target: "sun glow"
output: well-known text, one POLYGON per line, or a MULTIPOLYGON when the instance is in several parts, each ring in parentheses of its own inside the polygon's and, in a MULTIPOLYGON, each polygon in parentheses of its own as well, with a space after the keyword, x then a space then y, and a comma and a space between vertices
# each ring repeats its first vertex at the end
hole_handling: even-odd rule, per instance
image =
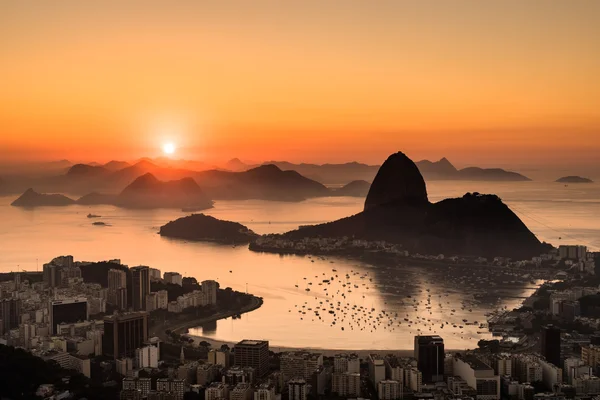
POLYGON ((165 143, 163 146, 163 152, 168 155, 173 155, 176 149, 174 143, 170 142, 169 143, 165 143))

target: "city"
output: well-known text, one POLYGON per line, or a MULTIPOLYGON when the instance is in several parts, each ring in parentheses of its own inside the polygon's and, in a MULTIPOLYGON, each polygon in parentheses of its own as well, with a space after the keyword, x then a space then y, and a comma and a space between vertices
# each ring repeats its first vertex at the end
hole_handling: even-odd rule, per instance
MULTIPOLYGON (((210 342, 196 340, 187 334, 187 328, 252 311, 262 305, 262 299, 227 288, 222 290, 218 282, 210 280, 199 282, 175 272, 163 272, 147 266, 126 267, 118 260, 95 262, 75 261, 72 256, 60 256, 43 265, 43 271, 4 274, 0 287, 0 342, 4 348, 15 346, 42 360, 57 363, 62 370, 80 374, 107 396, 123 399, 283 399, 298 400, 328 398, 402 399, 461 399, 474 398, 488 400, 510 398, 515 400, 582 398, 600 393, 600 293, 600 280, 589 265, 599 257, 582 246, 560 246, 556 253, 544 257, 545 262, 552 261, 557 279, 548 278, 517 310, 501 310, 489 316, 486 326, 499 339, 481 340, 478 347, 470 350, 446 349, 441 335, 420 335, 414 337, 414 352, 366 353, 296 350, 273 352, 267 340, 253 339, 212 347, 210 342)), ((56 399, 70 396, 68 390, 63 391, 50 382, 42 382, 34 389, 38 396, 56 399)))

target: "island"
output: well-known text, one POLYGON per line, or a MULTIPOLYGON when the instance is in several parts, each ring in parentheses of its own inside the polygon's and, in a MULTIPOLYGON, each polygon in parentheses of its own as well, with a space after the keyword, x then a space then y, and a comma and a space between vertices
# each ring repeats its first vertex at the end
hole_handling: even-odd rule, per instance
POLYGON ((11 203, 12 206, 21 207, 55 206, 66 206, 70 205, 75 204, 74 200, 70 198, 60 194, 51 194, 37 193, 34 189, 30 188, 24 192, 21 196, 11 203))
POLYGON ((111 226, 107 224, 106 223, 101 221, 96 221, 98 222, 93 222, 92 225, 97 226, 111 226))
POLYGON ((566 176, 558 179, 554 182, 563 183, 594 183, 591 179, 578 176, 566 176))
POLYGON ((169 222, 160 228, 159 233, 162 236, 173 238, 197 241, 208 241, 231 244, 248 243, 260 236, 245 226, 236 222, 226 221, 220 220, 211 216, 200 213, 180 218, 174 221, 169 222))
POLYGON ((335 196, 363 197, 366 197, 370 188, 371 184, 369 182, 362 180, 356 180, 349 183, 338 189, 333 190, 332 195, 335 196))

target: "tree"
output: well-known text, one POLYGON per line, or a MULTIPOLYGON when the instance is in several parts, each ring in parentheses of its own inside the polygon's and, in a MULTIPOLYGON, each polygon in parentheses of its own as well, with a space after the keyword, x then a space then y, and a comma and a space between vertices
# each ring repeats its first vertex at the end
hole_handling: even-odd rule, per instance
POLYGON ((211 344, 209 342, 205 341, 201 341, 199 344, 200 346, 205 347, 211 347, 211 344))

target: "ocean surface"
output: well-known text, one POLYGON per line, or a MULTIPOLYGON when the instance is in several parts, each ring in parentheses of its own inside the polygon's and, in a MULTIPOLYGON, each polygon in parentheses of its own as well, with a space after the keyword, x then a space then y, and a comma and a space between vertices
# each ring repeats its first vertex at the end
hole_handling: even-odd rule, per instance
MULTIPOLYGON (((217 279, 222 286, 249 292, 265 299, 262 307, 237 319, 226 319, 209 326, 192 329, 191 333, 227 341, 236 341, 244 338, 269 339, 272 346, 324 348, 329 349, 410 349, 416 333, 438 333, 445 339, 447 348, 461 349, 475 346, 478 339, 491 337, 479 324, 486 321, 485 314, 499 308, 516 306, 535 289, 537 283, 518 275, 495 275, 496 286, 489 286, 489 272, 445 266, 439 267, 408 265, 376 266, 357 260, 328 257, 284 256, 251 252, 246 247, 181 241, 162 238, 156 233, 161 225, 185 214, 177 210, 125 210, 110 206, 92 206, 44 207, 28 210, 9 206, 16 197, 0 197, 0 272, 41 269, 42 264, 59 255, 72 254, 76 260, 96 261, 117 258, 129 266, 146 265, 165 271, 174 271, 201 279, 217 279), (102 215, 99 219, 111 226, 93 226, 88 213, 102 215)), ((567 185, 545 182, 499 183, 465 182, 430 182, 427 187, 431 201, 460 196, 466 192, 497 193, 538 237, 553 244, 584 244, 595 250, 600 249, 600 185, 567 185)), ((305 225, 329 221, 360 212, 365 199, 333 197, 293 203, 258 201, 219 201, 208 213, 218 218, 241 222, 258 233, 284 232, 305 225)))

